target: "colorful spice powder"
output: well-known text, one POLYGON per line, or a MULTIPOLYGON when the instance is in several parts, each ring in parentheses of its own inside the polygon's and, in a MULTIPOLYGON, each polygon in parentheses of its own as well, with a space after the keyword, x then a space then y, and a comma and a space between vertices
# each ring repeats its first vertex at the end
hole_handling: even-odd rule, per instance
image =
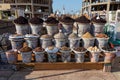
POLYGON ((14 20, 14 23, 19 24, 25 24, 23 25, 28 24, 28 20, 25 18, 21 16, 14 20))
POLYGON ((43 48, 39 47, 36 48, 32 51, 39 52, 43 52, 45 50, 43 48))
POLYGON ((62 49, 61 50, 65 51, 69 51, 71 49, 68 47, 64 46, 60 48, 62 49))
POLYGON ((27 46, 26 46, 22 48, 21 47, 20 52, 29 52, 33 50, 29 47, 27 46))
POLYGON ((90 23, 90 20, 85 16, 83 15, 74 20, 77 22, 82 23, 90 23))
POLYGON ((84 38, 93 38, 93 36, 88 32, 87 32, 81 37, 84 38))
POLYGON ((59 22, 59 21, 55 19, 57 18, 52 17, 48 17, 48 18, 45 22, 45 23, 50 24, 58 24, 59 22))
POLYGON ((101 34, 97 34, 96 37, 101 38, 108 38, 108 36, 106 34, 100 33, 101 34))
POLYGON ((66 16, 61 19, 60 20, 61 22, 66 23, 74 23, 75 20, 68 16, 66 16))
POLYGON ((106 20, 102 18, 99 16, 100 17, 96 16, 92 18, 91 21, 97 23, 106 23, 106 20))
POLYGON ((44 22, 41 18, 35 17, 29 20, 31 21, 28 21, 32 24, 36 24, 36 25, 40 24, 44 24, 42 23, 44 22))
POLYGON ((79 51, 80 52, 86 51, 87 50, 83 47, 77 47, 79 48, 74 48, 75 51, 79 51))

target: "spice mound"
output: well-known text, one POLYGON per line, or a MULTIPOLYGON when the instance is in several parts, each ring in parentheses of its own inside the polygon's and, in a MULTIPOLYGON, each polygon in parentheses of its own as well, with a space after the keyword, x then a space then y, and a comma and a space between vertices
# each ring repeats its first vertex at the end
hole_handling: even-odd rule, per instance
POLYGON ((82 23, 90 23, 90 20, 85 16, 83 15, 74 20, 77 22, 82 23))
POLYGON ((54 37, 56 39, 66 39, 65 33, 64 35, 60 29, 59 32, 60 33, 55 34, 54 37))
POLYGON ((48 48, 49 50, 53 50, 54 48, 54 46, 49 46, 48 48))
POLYGON ((81 37, 84 38, 93 38, 93 36, 88 32, 87 32, 81 37))
POLYGON ((74 21, 75 20, 70 17, 66 16, 61 19, 60 20, 61 22, 66 23, 73 23, 74 21))
POLYGON ((58 24, 59 22, 60 21, 56 20, 57 19, 53 17, 49 17, 45 22, 45 23, 50 24, 58 24))
POLYGON ((65 51, 69 51, 71 49, 68 47, 64 46, 60 48, 62 49, 61 50, 65 51))
POLYGON ((44 50, 48 53, 54 53, 58 52, 58 48, 57 48, 53 46, 50 46, 48 47, 44 50))
POLYGON ((21 47, 20 52, 29 52, 33 50, 29 47, 27 46, 26 46, 22 48, 21 47))
POLYGON ((29 20, 31 21, 28 21, 32 24, 42 24, 44 22, 41 18, 35 17, 29 20))
POLYGON ((36 48, 32 51, 39 52, 43 52, 45 50, 43 48, 39 47, 36 48))
POLYGON ((100 17, 100 16, 96 16, 92 18, 91 21, 97 23, 106 23, 106 20, 100 17))
POLYGON ((72 38, 76 39, 74 38, 78 38, 78 35, 74 33, 71 33, 69 36, 70 40, 72 38))
POLYGON ((99 34, 97 34, 96 37, 99 38, 107 38, 109 37, 105 34, 101 33, 99 34))
POLYGON ((103 50, 108 51, 115 51, 117 50, 113 48, 109 42, 107 45, 102 48, 103 50))
POLYGON ((99 52, 100 50, 97 46, 93 47, 92 46, 87 49, 87 50, 91 52, 99 52))
POLYGON ((74 48, 75 51, 82 52, 87 50, 83 47, 77 47, 79 48, 74 48))
POLYGON ((25 18, 21 16, 14 20, 14 23, 19 24, 25 24, 23 25, 28 24, 28 20, 25 18))
POLYGON ((42 35, 41 38, 44 39, 51 39, 53 37, 47 34, 44 35, 42 35))

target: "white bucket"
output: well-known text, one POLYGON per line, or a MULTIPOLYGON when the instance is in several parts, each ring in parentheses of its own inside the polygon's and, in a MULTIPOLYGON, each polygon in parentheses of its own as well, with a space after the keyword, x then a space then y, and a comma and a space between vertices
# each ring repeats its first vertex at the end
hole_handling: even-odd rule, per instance
POLYGON ((111 63, 114 59, 116 55, 116 52, 119 52, 117 50, 113 51, 107 51, 102 49, 102 51, 103 51, 105 55, 104 62, 107 63, 111 63))
POLYGON ((48 57, 48 61, 51 62, 56 62, 57 60, 57 56, 58 48, 54 47, 54 49, 50 50, 47 48, 45 50, 47 53, 48 57))
POLYGON ((38 45, 38 36, 26 36, 26 38, 25 39, 28 44, 28 48, 29 47, 33 49, 35 49, 38 45))
POLYGON ((34 48, 38 47, 38 39, 36 38, 25 38, 26 42, 27 42, 29 47, 33 49, 36 49, 34 48))
POLYGON ((68 24, 62 23, 62 30, 65 35, 68 35, 72 33, 73 29, 73 24, 72 23, 68 24))
POLYGON ((101 47, 101 48, 107 45, 108 43, 109 38, 96 38, 98 43, 99 47, 101 47))
POLYGON ((55 53, 48 53, 48 61, 51 62, 56 62, 57 60, 57 54, 55 53))
POLYGON ((41 25, 39 24, 40 25, 30 24, 32 32, 32 34, 34 34, 41 35, 42 31, 41 32, 43 25, 42 27, 42 23, 41 25))
POLYGON ((14 39, 16 38, 12 39, 8 39, 11 41, 12 49, 17 49, 18 50, 22 48, 23 47, 24 39, 18 39, 20 38, 14 39))
POLYGON ((23 63, 27 63, 31 62, 32 58, 32 51, 28 52, 20 52, 22 57, 22 61, 23 63))
POLYGON ((17 54, 18 53, 14 51, 14 50, 10 50, 6 52, 6 56, 8 63, 16 63, 17 61, 17 57, 18 59, 17 54))
POLYGON ((90 58, 91 62, 98 62, 99 60, 99 58, 100 52, 91 52, 91 60, 90 58))
POLYGON ((83 63, 85 59, 84 56, 87 51, 81 52, 73 50, 75 54, 75 57, 76 63, 83 63))
POLYGON ((73 39, 69 38, 69 42, 70 48, 75 48, 79 47, 80 41, 80 39, 73 39))
POLYGON ((87 48, 94 45, 95 38, 82 38, 83 40, 83 42, 84 48, 88 49, 87 48))
POLYGON ((30 29, 29 25, 24 25, 20 24, 22 25, 18 24, 15 24, 16 29, 16 33, 19 34, 25 35, 26 34, 30 33, 30 29))
POLYGON ((61 48, 61 47, 66 45, 66 39, 55 39, 55 45, 57 48, 61 48))
POLYGON ((37 52, 33 51, 34 55, 35 53, 35 58, 36 62, 43 62, 44 58, 44 53, 46 52, 42 51, 44 52, 37 52))
POLYGON ((58 33, 58 26, 56 25, 47 25, 46 27, 48 35, 49 35, 53 36, 54 34, 58 33))
POLYGON ((22 48, 23 46, 24 40, 24 36, 19 36, 11 35, 10 37, 9 35, 9 39, 11 42, 12 48, 13 50, 16 49, 18 50, 22 48))
POLYGON ((105 23, 93 23, 94 34, 95 36, 100 33, 103 33, 103 29, 105 25, 105 23))
POLYGON ((46 47, 52 46, 52 39, 42 39, 40 40, 40 44, 41 44, 43 49, 48 48, 46 47))
POLYGON ((77 23, 78 25, 78 36, 80 37, 87 32, 89 32, 90 28, 90 24, 88 23, 77 23))
POLYGON ((62 61, 64 62, 64 63, 72 61, 71 60, 71 53, 70 55, 71 50, 69 51, 64 51, 60 50, 61 54, 62 61))
POLYGON ((22 57, 22 61, 23 63, 27 63, 31 62, 32 58, 32 51, 28 52, 20 52, 22 57))

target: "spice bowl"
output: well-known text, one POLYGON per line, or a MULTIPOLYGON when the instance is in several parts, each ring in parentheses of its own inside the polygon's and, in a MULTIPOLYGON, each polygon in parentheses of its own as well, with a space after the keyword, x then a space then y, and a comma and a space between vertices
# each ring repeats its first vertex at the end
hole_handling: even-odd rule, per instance
POLYGON ((35 61, 38 62, 43 62, 44 58, 44 54, 45 52, 43 48, 39 47, 38 47, 34 49, 33 52, 35 55, 35 61))
POLYGON ((77 47, 79 48, 75 48, 71 50, 75 53, 75 59, 76 63, 83 63, 85 59, 85 57, 84 56, 87 51, 88 50, 82 47, 77 47))

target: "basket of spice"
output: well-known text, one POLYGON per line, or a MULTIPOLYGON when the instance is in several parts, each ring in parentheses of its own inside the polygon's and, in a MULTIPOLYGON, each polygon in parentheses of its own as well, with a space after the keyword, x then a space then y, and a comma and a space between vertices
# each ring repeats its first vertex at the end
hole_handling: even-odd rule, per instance
POLYGON ((14 34, 9 36, 9 40, 11 41, 12 49, 17 49, 18 50, 23 47, 24 40, 24 36, 19 34, 14 34))
POLYGON ((41 34, 43 26, 43 22, 44 22, 41 18, 35 17, 31 19, 30 19, 29 23, 31 28, 32 34, 42 35, 41 34))
POLYGON ((34 49, 38 46, 38 42, 39 36, 35 34, 26 34, 24 39, 25 39, 28 44, 29 47, 33 49, 34 49))
POLYGON ((94 45, 95 39, 89 32, 86 32, 82 37, 84 48, 88 49, 87 48, 94 45))
POLYGON ((105 55, 104 62, 109 63, 111 63, 114 59, 116 55, 115 53, 118 51, 115 49, 114 50, 114 46, 113 48, 111 43, 109 43, 105 46, 101 48, 103 49, 101 49, 104 53, 105 55))
POLYGON ((71 60, 71 52, 70 54, 71 50, 69 47, 64 46, 60 48, 62 49, 58 50, 61 52, 61 56, 62 60, 64 63, 72 61, 71 60))
POLYGON ((106 23, 106 20, 100 17, 100 16, 96 16, 91 19, 91 20, 93 24, 92 29, 93 27, 94 33, 95 37, 96 35, 103 32, 103 29, 106 23))
POLYGON ((42 35, 40 39, 40 44, 42 45, 42 49, 43 47, 44 49, 50 46, 52 46, 52 41, 53 37, 47 34, 43 35, 42 35))
POLYGON ((96 35, 97 42, 99 47, 103 47, 107 45, 109 38, 106 34, 101 33, 96 35))
POLYGON ((69 38, 69 42, 70 48, 72 48, 79 47, 80 41, 80 39, 77 34, 73 33, 70 34, 68 40, 69 38))
POLYGON ((39 47, 38 47, 34 49, 33 52, 35 54, 35 58, 36 62, 43 62, 44 58, 44 54, 45 52, 43 48, 39 47))
POLYGON ((86 49, 91 53, 90 58, 91 62, 98 62, 99 61, 99 57, 101 50, 96 46, 91 46, 86 49))
POLYGON ((58 48, 57 48, 54 46, 50 46, 45 49, 45 50, 47 53, 48 57, 48 61, 51 62, 56 62, 57 60, 57 56, 58 48))
POLYGON ((14 22, 16 29, 16 33, 19 34, 20 34, 24 35, 30 33, 30 28, 28 24, 28 20, 25 18, 21 16, 19 17, 18 18, 14 20, 14 22))
POLYGON ((90 30, 90 20, 85 16, 83 15, 75 19, 75 21, 78 25, 78 36, 80 37, 84 34, 90 30))
POLYGON ((61 47, 66 45, 67 41, 67 39, 63 32, 61 31, 63 30, 59 30, 59 33, 55 34, 54 37, 55 41, 55 45, 57 48, 61 48, 61 47))
POLYGON ((31 62, 32 56, 32 49, 26 45, 22 47, 19 51, 19 54, 20 52, 22 57, 22 61, 23 63, 27 63, 31 62))
POLYGON ((52 17, 48 17, 48 19, 44 22, 46 23, 46 27, 48 35, 54 36, 54 34, 58 33, 58 25, 59 21, 55 19, 57 18, 52 17))
POLYGON ((16 63, 18 58, 17 53, 18 55, 18 52, 14 50, 10 50, 6 52, 6 56, 8 63, 16 63))
POLYGON ((72 18, 68 16, 64 16, 64 17, 60 19, 60 23, 62 24, 62 30, 65 35, 67 35, 71 34, 73 29, 74 19, 72 19, 72 18))
POLYGON ((88 50, 83 47, 77 47, 79 48, 75 48, 72 50, 75 54, 75 61, 78 63, 83 63, 84 61, 84 56, 87 51, 88 50))

